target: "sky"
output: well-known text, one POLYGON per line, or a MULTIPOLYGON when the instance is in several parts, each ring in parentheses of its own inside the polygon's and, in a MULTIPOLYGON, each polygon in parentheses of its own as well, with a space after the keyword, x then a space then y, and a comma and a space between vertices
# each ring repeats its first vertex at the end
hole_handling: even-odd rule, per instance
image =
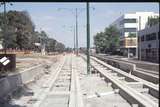
MULTIPOLYGON (((23 2, 12 2, 13 5, 11 7, 8 3, 7 6, 7 11, 9 10, 26 11, 29 13, 32 20, 35 25, 36 29, 35 30, 39 31, 44 30, 47 34, 48 36, 57 40, 58 41, 63 43, 66 47, 70 47, 73 48, 74 44, 73 39, 74 35, 75 17, 75 8, 79 9, 78 10, 78 40, 79 47, 86 47, 86 3, 70 3, 72 2, 66 3, 49 2, 45 3, 35 2, 34 3, 30 2, 27 3, 23 2)), ((135 12, 140 11, 146 11, 159 13, 159 4, 157 3, 146 3, 148 2, 142 3, 117 3, 115 2, 111 3, 107 3, 103 2, 105 3, 90 3, 90 30, 91 46, 95 46, 93 44, 93 39, 94 35, 99 32, 104 31, 105 27, 108 27, 112 22, 125 13, 135 12)), ((3 11, 3 7, 1 5, 0 10, 1 13, 3 11)))

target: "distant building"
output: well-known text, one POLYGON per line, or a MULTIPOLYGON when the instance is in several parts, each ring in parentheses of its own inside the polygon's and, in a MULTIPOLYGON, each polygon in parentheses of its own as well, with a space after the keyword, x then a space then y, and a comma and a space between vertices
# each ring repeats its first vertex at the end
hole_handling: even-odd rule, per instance
POLYGON ((136 13, 131 13, 125 14, 120 17, 110 25, 114 25, 119 29, 120 33, 120 51, 126 56, 130 54, 128 53, 132 53, 135 57, 136 54, 136 56, 138 55, 137 42, 137 32, 142 29, 143 29, 147 26, 148 18, 149 17, 155 17, 159 16, 159 14, 152 12, 134 12, 136 13))
POLYGON ((138 50, 139 48, 138 56, 139 60, 142 60, 154 62, 158 63, 159 61, 159 41, 160 37, 159 28, 159 24, 157 24, 149 28, 144 29, 138 32, 138 50))

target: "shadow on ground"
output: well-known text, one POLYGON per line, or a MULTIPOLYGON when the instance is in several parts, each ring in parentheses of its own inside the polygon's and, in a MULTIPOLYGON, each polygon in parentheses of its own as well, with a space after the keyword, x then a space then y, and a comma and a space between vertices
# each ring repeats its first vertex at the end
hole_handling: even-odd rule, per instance
MULTIPOLYGON (((12 94, 7 96, 8 97, 2 98, 0 98, 0 107, 25 107, 27 106, 18 105, 13 103, 13 99, 16 100, 20 99, 22 96, 33 96, 34 94, 31 89, 29 89, 25 84, 24 86, 17 89, 16 91, 12 92, 12 94)), ((27 103, 34 103, 34 101, 30 100, 32 101, 28 101, 27 103)))

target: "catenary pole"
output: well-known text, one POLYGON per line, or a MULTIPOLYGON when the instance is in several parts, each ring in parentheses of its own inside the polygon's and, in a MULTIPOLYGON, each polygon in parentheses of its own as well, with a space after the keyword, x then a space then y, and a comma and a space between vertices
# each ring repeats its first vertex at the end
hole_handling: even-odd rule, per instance
POLYGON ((87 74, 90 74, 90 23, 89 10, 89 2, 87 2, 87 8, 86 6, 87 10, 87 13, 86 11, 87 17, 87 74))
POLYGON ((74 29, 74 54, 75 52, 75 25, 73 29, 74 29))
POLYGON ((76 13, 76 53, 78 56, 78 19, 77 12, 77 8, 75 9, 76 13))

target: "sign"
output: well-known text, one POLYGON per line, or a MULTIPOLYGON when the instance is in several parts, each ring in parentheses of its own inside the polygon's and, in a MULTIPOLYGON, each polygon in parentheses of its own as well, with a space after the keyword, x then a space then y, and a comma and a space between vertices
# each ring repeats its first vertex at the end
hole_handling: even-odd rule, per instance
POLYGON ((0 71, 15 71, 16 69, 16 55, 14 54, 0 54, 0 71))
POLYGON ((0 63, 1 63, 5 66, 11 61, 6 57, 4 57, 0 59, 0 63))

